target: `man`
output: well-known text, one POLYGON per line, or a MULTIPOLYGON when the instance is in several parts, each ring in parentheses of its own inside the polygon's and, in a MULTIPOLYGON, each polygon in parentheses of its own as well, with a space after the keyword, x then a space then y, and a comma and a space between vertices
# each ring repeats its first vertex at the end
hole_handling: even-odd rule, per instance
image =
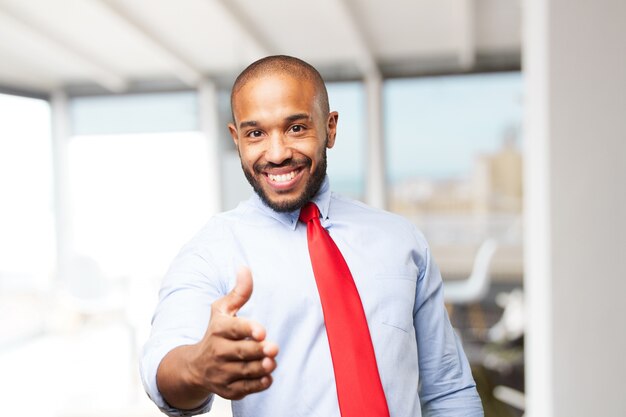
POLYGON ((319 73, 306 62, 287 56, 271 56, 253 63, 236 79, 231 96, 233 121, 228 127, 239 152, 242 168, 256 194, 233 210, 214 217, 178 255, 164 279, 150 337, 142 358, 142 378, 148 394, 163 411, 172 415, 191 415, 209 411, 214 394, 231 399, 234 416, 420 416, 482 416, 482 409, 467 362, 444 310, 441 279, 423 236, 404 219, 331 193, 326 171, 326 152, 336 141, 338 113, 329 111, 327 92, 319 73), (343 271, 352 293, 328 298, 324 285, 334 285, 338 280, 322 281, 333 273, 334 261, 316 259, 312 232, 325 237, 343 271), (343 309, 360 316, 340 317, 331 311, 346 305, 356 299, 356 306, 343 309), (342 329, 331 331, 341 319, 348 322, 342 329), (301 222, 298 216, 313 210, 313 215, 301 222), (353 326, 360 336, 352 338, 353 326), (367 409, 376 401, 376 411, 367 409))

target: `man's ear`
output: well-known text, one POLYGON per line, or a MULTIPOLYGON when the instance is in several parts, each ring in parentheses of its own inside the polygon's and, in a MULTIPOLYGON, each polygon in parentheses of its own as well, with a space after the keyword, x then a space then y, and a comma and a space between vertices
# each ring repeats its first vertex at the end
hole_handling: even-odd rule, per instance
POLYGON ((238 133, 236 127, 233 123, 229 123, 228 126, 229 131, 232 138, 236 147, 237 147, 238 150, 238 133))
POLYGON ((332 148, 335 142, 336 134, 338 119, 338 112, 334 111, 329 113, 327 123, 327 148, 332 148))

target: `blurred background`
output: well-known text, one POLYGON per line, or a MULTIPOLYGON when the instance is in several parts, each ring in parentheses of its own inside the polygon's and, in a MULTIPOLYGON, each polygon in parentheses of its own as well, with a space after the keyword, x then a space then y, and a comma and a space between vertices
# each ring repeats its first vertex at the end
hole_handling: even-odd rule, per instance
MULTIPOLYGON (((148 335, 160 281, 177 251, 214 213, 233 208, 252 192, 241 172, 238 156, 226 127, 230 119, 229 90, 237 74, 251 62, 268 54, 292 54, 317 66, 327 82, 331 107, 340 113, 337 144, 329 153, 329 174, 333 190, 410 218, 426 235, 444 278, 447 309, 468 353, 487 416, 625 416, 626 333, 620 319, 625 316, 626 236, 626 3, 620 0, 571 5, 562 1, 518 0, 361 1, 193 0, 0 0, 0 392, 3 414, 47 417, 84 416, 161 416, 142 391, 137 368, 138 354, 148 335)), ((229 403, 220 400, 215 406, 215 416, 230 416, 229 403)))

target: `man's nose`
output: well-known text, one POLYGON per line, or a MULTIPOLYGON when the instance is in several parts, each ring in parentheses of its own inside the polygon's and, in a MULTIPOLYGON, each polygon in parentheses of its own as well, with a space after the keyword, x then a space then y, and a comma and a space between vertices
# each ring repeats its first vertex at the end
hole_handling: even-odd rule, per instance
POLYGON ((273 134, 269 139, 268 143, 268 147, 266 150, 265 157, 267 161, 275 164, 279 164, 291 158, 292 156, 292 151, 287 139, 283 135, 279 134, 273 134))

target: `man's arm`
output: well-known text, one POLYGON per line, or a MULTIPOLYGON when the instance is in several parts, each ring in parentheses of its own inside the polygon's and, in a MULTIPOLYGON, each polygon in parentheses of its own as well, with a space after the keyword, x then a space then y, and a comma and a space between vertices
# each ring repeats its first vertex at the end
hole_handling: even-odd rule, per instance
POLYGON ((418 348, 420 380, 420 399, 424 417, 483 417, 482 403, 478 395, 468 362, 460 342, 451 325, 443 302, 443 284, 439 270, 432 259, 430 251, 423 237, 418 232, 418 245, 425 256, 420 265, 421 274, 418 281, 414 314, 414 323, 418 348))
POLYGON ((237 311, 248 301, 252 293, 252 278, 249 269, 241 269, 237 276, 237 284, 230 293, 211 304, 211 316, 206 333, 200 342, 192 345, 180 346, 170 351, 162 360, 157 370, 157 384, 160 392, 166 402, 171 406, 181 410, 191 410, 196 409, 206 403, 212 393, 228 399, 240 399, 249 394, 267 389, 272 384, 271 373, 276 367, 275 357, 279 350, 275 344, 265 341, 265 329, 259 324, 236 316, 237 311))

